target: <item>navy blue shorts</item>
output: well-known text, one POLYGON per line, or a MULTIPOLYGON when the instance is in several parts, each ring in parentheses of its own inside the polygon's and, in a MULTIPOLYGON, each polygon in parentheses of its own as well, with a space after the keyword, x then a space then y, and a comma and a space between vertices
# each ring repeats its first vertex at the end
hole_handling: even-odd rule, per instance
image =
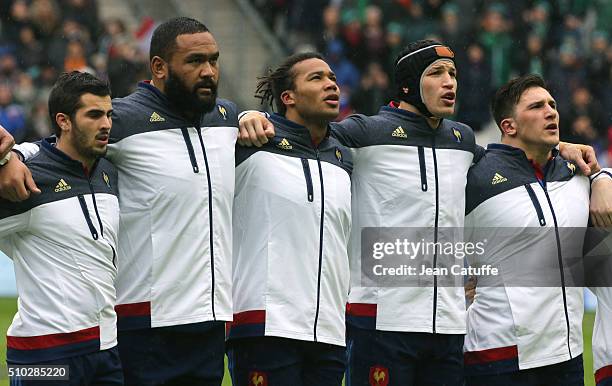
POLYGON ((493 385, 498 386, 584 386, 584 375, 582 355, 572 359, 561 363, 529 369, 500 374, 473 376, 466 377, 466 386, 489 386, 493 385))
POLYGON ((463 363, 463 349, 464 335, 381 331, 357 328, 348 324, 347 329, 347 348, 348 364, 346 386, 463 386, 464 382, 463 363))
POLYGON ((126 385, 136 386, 170 385, 217 386, 221 385, 224 372, 224 354, 225 322, 205 322, 199 323, 175 326, 123 331, 118 332, 119 351, 123 365, 126 385))
POLYGON ((10 386, 87 386, 91 385, 102 386, 117 386, 124 385, 124 381, 122 368, 117 347, 114 348, 83 355, 61 359, 37 363, 37 365, 69 365, 69 380, 63 381, 37 380, 23 380, 16 378, 10 378, 10 386))
POLYGON ((345 368, 345 347, 321 343, 274 337, 248 337, 228 340, 228 363, 233 385, 238 386, 341 386, 345 368))
POLYGON ((607 365, 602 368, 598 369, 595 373, 595 378, 597 386, 612 386, 612 365, 607 365))
POLYGON ((609 378, 606 378, 597 383, 597 386, 612 386, 612 377, 607 377, 609 378))

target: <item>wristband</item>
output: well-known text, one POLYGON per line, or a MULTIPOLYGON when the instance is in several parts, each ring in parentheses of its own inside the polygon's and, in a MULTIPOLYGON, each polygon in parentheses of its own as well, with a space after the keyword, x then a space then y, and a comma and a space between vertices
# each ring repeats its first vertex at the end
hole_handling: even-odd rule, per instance
POLYGON ((10 150, 6 155, 4 158, 0 159, 0 167, 5 165, 11 158, 12 154, 12 150, 10 150))

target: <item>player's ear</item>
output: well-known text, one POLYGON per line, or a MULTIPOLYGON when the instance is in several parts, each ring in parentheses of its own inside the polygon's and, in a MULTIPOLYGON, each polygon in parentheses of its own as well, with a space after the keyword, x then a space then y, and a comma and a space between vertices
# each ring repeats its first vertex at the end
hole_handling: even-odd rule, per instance
POLYGON ((71 127, 71 120, 69 115, 62 113, 57 113, 55 117, 55 120, 57 124, 60 128, 62 132, 65 132, 70 131, 71 127))
POLYGON ((158 56, 154 56, 151 60, 150 64, 150 68, 153 78, 156 79, 163 80, 167 78, 168 72, 168 66, 165 60, 158 56))
POLYGON ((511 137, 516 136, 517 131, 516 128, 516 123, 513 118, 505 118, 507 119, 503 119, 500 123, 500 127, 503 134, 511 137))
POLYGON ((281 92, 280 98, 282 102, 285 106, 294 106, 295 104, 295 96, 292 90, 285 90, 282 94, 281 92))

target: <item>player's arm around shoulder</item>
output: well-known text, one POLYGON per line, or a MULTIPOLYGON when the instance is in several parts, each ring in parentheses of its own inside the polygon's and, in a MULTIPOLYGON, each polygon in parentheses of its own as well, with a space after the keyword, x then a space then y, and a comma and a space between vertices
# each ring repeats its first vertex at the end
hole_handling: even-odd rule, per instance
POLYGON ((612 168, 606 168, 591 176, 590 218, 594 226, 599 227, 612 227, 612 168))
POLYGON ((2 166, 0 166, 0 197, 11 202, 18 202, 28 199, 32 193, 39 194, 40 192, 33 179, 30 171, 26 165, 22 162, 20 154, 16 152, 12 152, 9 160, 2 166))

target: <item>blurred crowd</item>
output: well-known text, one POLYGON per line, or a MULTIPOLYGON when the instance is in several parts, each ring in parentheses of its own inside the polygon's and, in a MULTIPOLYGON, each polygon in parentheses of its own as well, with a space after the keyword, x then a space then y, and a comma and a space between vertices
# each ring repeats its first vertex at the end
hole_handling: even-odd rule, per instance
POLYGON ((11 132, 17 141, 32 140, 48 135, 51 131, 47 105, 48 94, 58 75, 64 71, 80 70, 90 72, 110 81, 113 97, 125 96, 133 90, 137 81, 146 77, 146 64, 149 60, 143 54, 139 39, 152 27, 152 21, 146 19, 136 33, 128 32, 123 22, 117 19, 101 21, 99 17, 96 0, 0 0, 0 123, 11 132))
MULTIPOLYGON (((313 49, 323 53, 336 73, 343 93, 342 117, 354 111, 371 114, 394 97, 391 75, 394 60, 404 44, 415 39, 434 38, 449 44, 456 53, 459 81, 457 119, 470 125, 477 131, 490 124, 489 101, 494 90, 513 76, 529 73, 540 73, 547 81, 558 103, 563 140, 594 145, 600 155, 612 158, 612 0, 516 0, 503 2, 482 0, 251 0, 267 23, 290 51, 313 49)), ((20 141, 38 138, 50 132, 47 104, 48 91, 61 71, 86 70, 110 81, 113 97, 125 96, 133 90, 137 81, 147 77, 147 38, 154 25, 153 20, 145 19, 136 31, 129 31, 120 19, 100 20, 96 0, 0 0, 0 123, 20 141)))
POLYGON ((603 158, 612 158, 612 0, 522 0, 504 1, 464 0, 252 0, 270 27, 283 41, 289 51, 315 49, 323 53, 336 73, 343 93, 342 113, 346 115, 354 111, 370 114, 394 97, 390 76, 395 58, 404 44, 417 39, 432 38, 450 45, 456 55, 459 83, 456 119, 468 124, 478 131, 491 123, 489 108, 490 97, 497 88, 512 77, 528 73, 537 73, 545 78, 557 101, 561 119, 561 140, 592 144, 603 158))

